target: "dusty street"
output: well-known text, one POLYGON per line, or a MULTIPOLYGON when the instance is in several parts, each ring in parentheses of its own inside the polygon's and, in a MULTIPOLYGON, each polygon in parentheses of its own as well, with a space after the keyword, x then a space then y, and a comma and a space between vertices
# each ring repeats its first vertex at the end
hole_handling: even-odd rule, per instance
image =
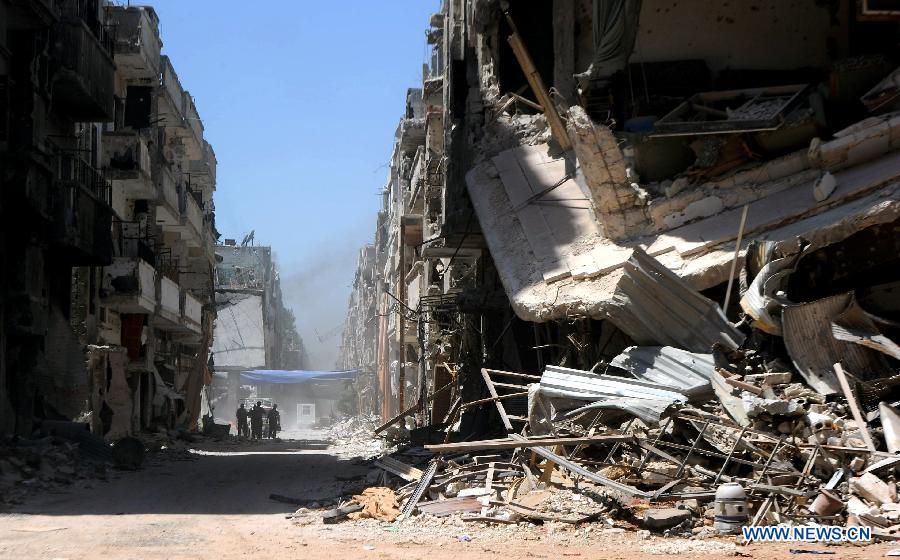
POLYGON ((191 450, 157 454, 138 472, 113 471, 107 482, 92 481, 76 488, 33 497, 9 512, 0 514, 0 558, 19 559, 130 559, 134 558, 215 559, 245 558, 250 554, 279 558, 323 558, 334 555, 357 558, 570 558, 641 558, 651 555, 683 557, 723 558, 736 556, 756 558, 798 558, 788 549, 799 548, 836 551, 839 558, 881 558, 891 546, 884 544, 862 547, 789 546, 785 545, 737 547, 728 539, 684 540, 657 537, 641 540, 637 534, 590 524, 581 528, 530 525, 490 526, 479 523, 410 521, 399 526, 370 520, 323 525, 315 514, 306 518, 306 526, 285 518, 295 507, 267 499, 270 493, 314 499, 352 492, 355 481, 339 482, 367 475, 370 469, 366 462, 343 454, 341 449, 313 449, 308 439, 261 444, 210 443, 197 445, 191 450))

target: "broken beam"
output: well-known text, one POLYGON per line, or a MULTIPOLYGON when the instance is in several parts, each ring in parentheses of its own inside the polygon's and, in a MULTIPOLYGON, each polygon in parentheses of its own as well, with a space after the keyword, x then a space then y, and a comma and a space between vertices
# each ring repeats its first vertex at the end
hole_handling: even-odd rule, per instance
POLYGON ((636 438, 631 435, 604 435, 602 436, 574 437, 562 437, 531 439, 500 439, 444 444, 426 445, 425 449, 435 452, 442 452, 489 449, 509 449, 543 447, 561 445, 571 445, 610 442, 632 441, 636 438))
MULTIPOLYGON (((617 482, 590 471, 542 447, 533 447, 532 451, 543 458, 554 463, 563 468, 586 479, 601 485, 614 489, 631 496, 649 498, 653 495, 628 485, 617 482)), ((529 441, 522 436, 515 434, 511 434, 510 438, 520 441, 529 441)))
MULTIPOLYGON (((416 403, 416 404, 401 412, 397 415, 375 429, 373 433, 377 434, 419 409, 422 405, 422 403, 416 403)), ((427 398, 425 402, 426 404, 434 400, 434 399, 438 394, 451 387, 455 383, 452 380, 451 382, 436 390, 427 398)))
POLYGON ((553 135, 564 152, 571 149, 572 145, 567 133, 565 126, 556 109, 541 76, 534 64, 526 47, 523 42, 511 17, 507 12, 506 16, 513 33, 508 37, 508 41, 519 64, 538 102, 543 109, 553 135))

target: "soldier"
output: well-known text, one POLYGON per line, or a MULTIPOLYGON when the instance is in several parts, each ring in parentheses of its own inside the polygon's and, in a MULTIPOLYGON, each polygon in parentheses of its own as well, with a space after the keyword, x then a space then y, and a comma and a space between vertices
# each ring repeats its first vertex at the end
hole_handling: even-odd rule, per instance
POLYGON ((238 435, 241 437, 249 437, 248 416, 248 412, 245 407, 245 406, 242 402, 236 412, 237 426, 238 435))
POLYGON ((261 405, 261 401, 257 401, 256 405, 251 409, 250 413, 251 435, 253 439, 262 439, 262 425, 264 412, 261 405))
POLYGON ((275 439, 278 431, 280 430, 280 414, 277 410, 277 405, 273 403, 273 406, 267 417, 268 421, 268 432, 267 436, 272 439, 275 439))

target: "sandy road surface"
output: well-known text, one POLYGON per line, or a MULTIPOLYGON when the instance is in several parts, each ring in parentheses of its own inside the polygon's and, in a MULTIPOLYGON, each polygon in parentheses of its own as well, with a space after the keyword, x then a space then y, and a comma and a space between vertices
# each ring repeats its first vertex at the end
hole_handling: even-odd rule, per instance
POLYGON ((692 541, 656 538, 642 541, 633 533, 610 532, 597 529, 558 530, 548 527, 487 527, 471 524, 422 527, 415 523, 405 524, 398 530, 372 520, 325 526, 317 522, 302 526, 284 518, 294 507, 268 500, 269 493, 315 498, 337 495, 342 487, 334 478, 364 475, 369 468, 325 450, 307 449, 296 440, 262 445, 200 445, 203 454, 183 454, 159 458, 138 472, 117 472, 106 482, 91 482, 88 486, 37 496, 9 512, 0 513, 0 559, 244 559, 251 555, 275 559, 301 558, 461 560, 497 558, 602 559, 695 558, 732 558, 736 556, 767 559, 816 557, 789 553, 789 547, 835 551, 833 558, 882 558, 892 546, 884 544, 862 547, 755 545, 735 549, 729 540, 692 541))

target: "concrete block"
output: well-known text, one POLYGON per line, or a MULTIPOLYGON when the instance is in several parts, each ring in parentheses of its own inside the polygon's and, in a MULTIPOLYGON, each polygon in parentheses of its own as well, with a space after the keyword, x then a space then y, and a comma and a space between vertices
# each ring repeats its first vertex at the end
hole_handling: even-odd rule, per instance
POLYGON ((878 505, 892 502, 891 495, 891 491, 887 484, 875 475, 871 473, 865 473, 862 476, 850 479, 849 485, 851 493, 864 498, 878 505))
POLYGON ((821 202, 825 200, 833 193, 837 186, 837 180, 830 172, 826 172, 823 176, 816 181, 813 188, 813 194, 816 201, 821 202))
POLYGON ((648 529, 660 531, 674 527, 692 518, 691 511, 673 508, 665 508, 663 509, 651 509, 646 511, 644 516, 643 523, 644 527, 648 529))
POLYGON ((686 177, 679 177, 672 182, 665 190, 666 197, 671 198, 673 197, 685 189, 690 184, 690 180, 686 177))

